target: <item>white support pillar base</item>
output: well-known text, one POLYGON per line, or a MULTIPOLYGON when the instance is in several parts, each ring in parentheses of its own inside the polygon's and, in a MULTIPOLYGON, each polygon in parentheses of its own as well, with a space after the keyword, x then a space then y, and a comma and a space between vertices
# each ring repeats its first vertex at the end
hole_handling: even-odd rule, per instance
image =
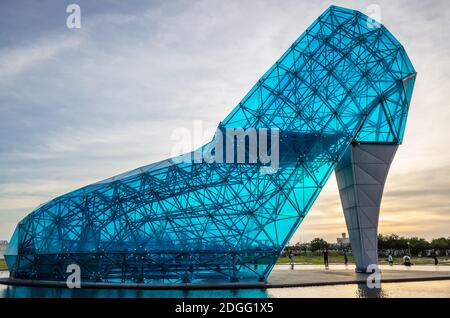
POLYGON ((367 267, 371 264, 378 264, 377 241, 378 223, 380 207, 384 186, 390 165, 395 155, 398 145, 376 144, 353 144, 348 147, 343 157, 336 167, 335 172, 347 227, 357 272, 367 272, 367 267))

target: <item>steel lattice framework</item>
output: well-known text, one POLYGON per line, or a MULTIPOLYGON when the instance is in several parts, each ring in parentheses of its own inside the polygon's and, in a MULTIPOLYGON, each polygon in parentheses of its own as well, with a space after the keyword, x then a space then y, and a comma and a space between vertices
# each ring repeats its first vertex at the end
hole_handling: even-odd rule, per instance
MULTIPOLYGON (((307 213, 347 147, 353 142, 400 144, 402 139, 416 73, 402 46, 383 25, 371 25, 367 17, 359 12, 334 6, 324 12, 262 77, 226 119, 219 124, 219 130, 227 128, 270 128, 280 131, 280 167, 274 174, 261 173, 261 165, 252 163, 182 162, 171 159, 149 165, 79 189, 54 199, 36 209, 19 223, 5 257, 12 277, 30 279, 65 280, 67 264, 80 264, 83 281, 124 282, 159 284, 212 282, 265 281, 279 255, 307 213)), ((203 150, 216 146, 214 138, 203 150)))

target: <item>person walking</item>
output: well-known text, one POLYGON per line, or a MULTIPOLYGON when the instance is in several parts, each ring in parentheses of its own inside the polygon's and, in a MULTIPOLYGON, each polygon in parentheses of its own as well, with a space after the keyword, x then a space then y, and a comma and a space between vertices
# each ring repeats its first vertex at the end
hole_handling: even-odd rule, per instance
POLYGON ((347 253, 348 252, 344 251, 344 263, 347 267, 348 263, 348 258, 347 253))
POLYGON ((433 255, 434 263, 436 267, 439 263, 439 262, 436 252, 434 252, 433 255))
POLYGON ((391 253, 390 252, 387 259, 389 264, 390 265, 392 266, 393 264, 393 258, 391 253))
POLYGON ((294 264, 295 258, 293 253, 292 252, 291 250, 289 253, 289 257, 291 268, 292 271, 294 268, 294 264))
POLYGON ((325 267, 328 268, 329 264, 328 255, 328 251, 326 248, 323 252, 324 262, 325 267))

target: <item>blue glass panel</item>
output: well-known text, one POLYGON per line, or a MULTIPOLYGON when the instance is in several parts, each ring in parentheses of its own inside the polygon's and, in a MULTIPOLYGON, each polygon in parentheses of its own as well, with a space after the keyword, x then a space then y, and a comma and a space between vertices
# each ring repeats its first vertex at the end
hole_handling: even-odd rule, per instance
MULTIPOLYGON (((80 264, 82 280, 100 282, 127 282, 157 284, 252 281, 265 281, 279 255, 309 210, 349 144, 353 142, 384 143, 401 143, 415 79, 415 71, 403 47, 385 27, 369 28, 366 16, 356 11, 332 6, 324 12, 262 77, 241 101, 219 125, 218 131, 223 132, 231 128, 263 130, 280 133, 280 166, 271 173, 264 173, 261 165, 250 162, 231 163, 220 161, 230 152, 219 154, 220 138, 215 138, 196 152, 148 165, 65 194, 37 208, 18 224, 6 260, 12 277, 34 279, 65 280, 67 264, 80 264), (207 151, 213 161, 191 162, 196 155, 207 151)), ((231 148, 232 156, 238 157, 237 149, 231 148)), ((249 154, 250 145, 245 145, 245 156, 249 154)), ((273 144, 271 138, 268 146, 272 152, 273 144)))

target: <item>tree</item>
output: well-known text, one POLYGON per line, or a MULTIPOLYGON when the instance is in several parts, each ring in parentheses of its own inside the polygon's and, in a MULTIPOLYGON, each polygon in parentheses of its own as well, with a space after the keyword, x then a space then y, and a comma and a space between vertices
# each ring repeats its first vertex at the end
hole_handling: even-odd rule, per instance
POLYGON ((300 252, 305 252, 307 251, 308 243, 297 243, 296 246, 299 252, 302 253, 300 252))
POLYGON ((314 251, 326 249, 328 248, 328 244, 324 239, 320 238, 314 238, 311 242, 310 244, 312 252, 313 251, 314 251))
POLYGON ((408 243, 408 239, 402 236, 401 238, 400 236, 396 242, 397 249, 402 250, 407 250, 409 248, 408 243))
POLYGON ((391 234, 383 237, 384 242, 383 240, 382 244, 384 245, 384 249, 399 250, 404 250, 408 249, 407 239, 396 234, 391 234))
POLYGON ((409 246, 411 251, 411 254, 416 255, 425 250, 430 248, 430 243, 425 240, 424 238, 413 237, 406 240, 409 242, 409 246))
POLYGON ((444 251, 450 248, 450 241, 443 237, 435 239, 434 238, 431 242, 431 248, 433 248, 435 250, 444 251))
POLYGON ((378 234, 378 249, 381 250, 387 250, 389 248, 388 243, 388 241, 387 236, 383 236, 382 234, 378 234))

